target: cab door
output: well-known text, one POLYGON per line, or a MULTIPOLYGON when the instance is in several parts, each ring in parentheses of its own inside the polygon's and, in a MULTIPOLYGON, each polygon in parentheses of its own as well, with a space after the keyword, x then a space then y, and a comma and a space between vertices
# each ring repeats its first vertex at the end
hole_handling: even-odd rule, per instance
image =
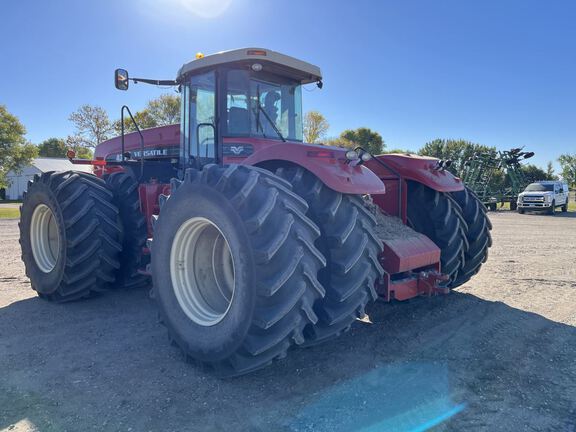
POLYGON ((189 166, 198 168, 217 161, 217 143, 216 96, 216 78, 215 71, 192 76, 186 87, 183 99, 183 110, 182 114, 183 122, 183 141, 188 144, 183 146, 184 150, 187 154, 183 155, 189 166))

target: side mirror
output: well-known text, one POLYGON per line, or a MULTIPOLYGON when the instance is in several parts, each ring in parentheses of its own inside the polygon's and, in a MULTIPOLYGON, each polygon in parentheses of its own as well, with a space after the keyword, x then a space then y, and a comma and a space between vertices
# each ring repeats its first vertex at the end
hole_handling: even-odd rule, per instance
POLYGON ((116 89, 121 90, 127 90, 129 86, 129 76, 127 70, 123 69, 116 69, 115 72, 115 85, 116 89))

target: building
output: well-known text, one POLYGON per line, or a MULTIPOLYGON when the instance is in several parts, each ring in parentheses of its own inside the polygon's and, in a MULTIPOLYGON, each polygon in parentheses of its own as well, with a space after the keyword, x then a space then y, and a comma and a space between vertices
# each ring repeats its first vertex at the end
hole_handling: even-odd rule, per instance
POLYGON ((28 181, 32 180, 35 174, 39 175, 45 172, 54 171, 66 171, 71 170, 88 172, 92 172, 92 165, 73 165, 68 159, 62 158, 35 158, 31 164, 25 167, 18 173, 11 171, 7 173, 8 186, 5 192, 5 199, 10 200, 17 200, 22 199, 23 194, 26 190, 28 181))

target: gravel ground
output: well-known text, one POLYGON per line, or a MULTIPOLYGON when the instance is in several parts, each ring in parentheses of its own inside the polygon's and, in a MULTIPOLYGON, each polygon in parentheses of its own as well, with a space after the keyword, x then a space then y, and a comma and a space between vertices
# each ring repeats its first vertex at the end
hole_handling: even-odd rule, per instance
POLYGON ((553 217, 492 212, 494 245, 489 261, 473 280, 448 296, 418 299, 396 304, 377 303, 370 308, 370 320, 359 322, 349 334, 317 348, 296 350, 272 367, 248 376, 229 380, 216 379, 194 364, 186 363, 176 348, 169 345, 163 328, 157 323, 154 305, 144 291, 112 292, 96 299, 64 305, 54 305, 38 299, 30 289, 19 258, 17 222, 0 219, 0 430, 33 431, 162 431, 225 430, 277 431, 424 430, 430 426, 440 431, 480 430, 493 431, 576 430, 576 213, 553 217))

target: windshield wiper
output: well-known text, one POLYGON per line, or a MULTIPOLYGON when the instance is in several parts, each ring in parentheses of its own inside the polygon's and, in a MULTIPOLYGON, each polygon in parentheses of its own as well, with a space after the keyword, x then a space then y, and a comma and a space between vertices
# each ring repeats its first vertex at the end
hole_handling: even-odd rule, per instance
POLYGON ((285 139, 276 125, 269 116, 266 112, 262 107, 260 103, 258 101, 258 108, 264 115, 266 119, 267 119, 274 130, 284 143, 287 140, 285 139))
POLYGON ((280 131, 272 120, 263 108, 260 102, 260 88, 258 84, 257 87, 257 106, 258 110, 257 115, 257 124, 261 127, 263 135, 266 137, 259 118, 259 112, 261 111, 269 122, 274 130, 284 143, 286 140, 283 136, 280 131))

